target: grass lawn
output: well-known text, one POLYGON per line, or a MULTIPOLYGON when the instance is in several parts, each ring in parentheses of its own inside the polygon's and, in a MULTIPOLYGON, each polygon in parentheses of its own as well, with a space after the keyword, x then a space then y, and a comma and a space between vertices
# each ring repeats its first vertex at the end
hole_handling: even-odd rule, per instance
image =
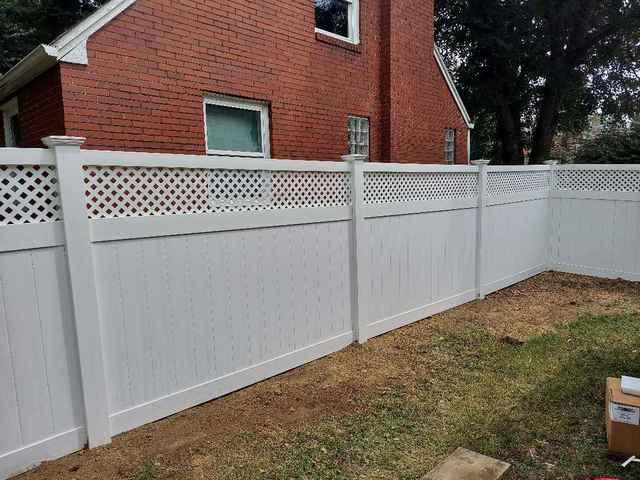
POLYGON ((64 478, 178 479, 419 479, 459 445, 513 463, 508 479, 577 479, 586 475, 615 474, 627 479, 640 478, 640 466, 626 473, 606 458, 606 442, 603 425, 605 377, 640 373, 640 285, 618 281, 607 281, 548 273, 476 303, 467 305, 347 350, 261 384, 117 437, 111 446, 81 453, 41 466, 23 479, 64 478))

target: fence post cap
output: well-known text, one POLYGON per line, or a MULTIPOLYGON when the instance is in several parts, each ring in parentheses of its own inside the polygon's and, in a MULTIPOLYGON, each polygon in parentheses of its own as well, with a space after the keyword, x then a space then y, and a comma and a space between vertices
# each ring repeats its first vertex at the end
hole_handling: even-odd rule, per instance
POLYGON ((490 164, 492 160, 488 159, 477 159, 471 161, 471 164, 475 166, 485 166, 490 164))
POLYGON ((50 148, 58 147, 62 146, 75 147, 79 147, 86 142, 86 137, 60 136, 48 136, 41 139, 43 144, 50 148))
POLYGON ((368 155, 358 154, 352 154, 350 155, 345 155, 341 157, 343 161, 348 162, 362 162, 368 160, 368 155))

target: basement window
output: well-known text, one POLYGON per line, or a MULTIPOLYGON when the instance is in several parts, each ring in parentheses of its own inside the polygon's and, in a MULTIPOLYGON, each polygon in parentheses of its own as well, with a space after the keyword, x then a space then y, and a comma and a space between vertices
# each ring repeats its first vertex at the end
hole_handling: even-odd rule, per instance
POLYGON ((320 33, 355 44, 359 44, 359 0, 315 0, 315 8, 316 32, 320 33))
POLYGON ((455 129, 447 128, 445 131, 445 145, 444 149, 445 157, 445 163, 453 165, 455 162, 455 151, 456 131, 455 129))
POLYGON ((270 154, 269 133, 269 107, 267 103, 217 95, 205 96, 204 103, 206 150, 208 155, 269 158, 270 154))
POLYGON ((4 135, 4 145, 7 147, 17 147, 21 142, 21 134, 19 113, 18 102, 17 98, 13 98, 13 99, 1 106, 0 107, 0 111, 2 111, 2 116, 4 135))

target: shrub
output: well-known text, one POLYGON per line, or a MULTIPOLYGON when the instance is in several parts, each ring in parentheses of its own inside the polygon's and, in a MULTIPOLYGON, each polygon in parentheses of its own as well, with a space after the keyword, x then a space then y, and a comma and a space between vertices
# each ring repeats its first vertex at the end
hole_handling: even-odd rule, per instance
POLYGON ((640 120, 635 120, 629 128, 605 130, 601 135, 587 142, 579 148, 575 156, 572 163, 581 164, 640 164, 640 120))

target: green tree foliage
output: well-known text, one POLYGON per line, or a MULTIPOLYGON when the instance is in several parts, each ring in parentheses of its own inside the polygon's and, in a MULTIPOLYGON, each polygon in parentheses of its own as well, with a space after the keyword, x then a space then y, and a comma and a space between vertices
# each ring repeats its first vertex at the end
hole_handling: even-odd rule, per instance
POLYGON ((0 74, 7 71, 39 44, 51 42, 53 39, 82 18, 89 14, 107 0, 0 0, 0 74))
POLYGON ((572 163, 585 164, 603 163, 608 164, 640 164, 640 120, 633 122, 630 128, 613 128, 606 130, 600 135, 582 145, 572 163))
MULTIPOLYGON (((491 155, 501 163, 512 164, 523 163, 525 149, 530 149, 533 163, 547 159, 556 131, 575 132, 584 128, 589 115, 596 111, 620 118, 640 112, 640 0, 436 0, 436 29, 438 42, 455 75, 466 102, 477 124, 488 124, 492 130, 491 155)), ((484 151, 489 144, 483 139, 484 151)))

